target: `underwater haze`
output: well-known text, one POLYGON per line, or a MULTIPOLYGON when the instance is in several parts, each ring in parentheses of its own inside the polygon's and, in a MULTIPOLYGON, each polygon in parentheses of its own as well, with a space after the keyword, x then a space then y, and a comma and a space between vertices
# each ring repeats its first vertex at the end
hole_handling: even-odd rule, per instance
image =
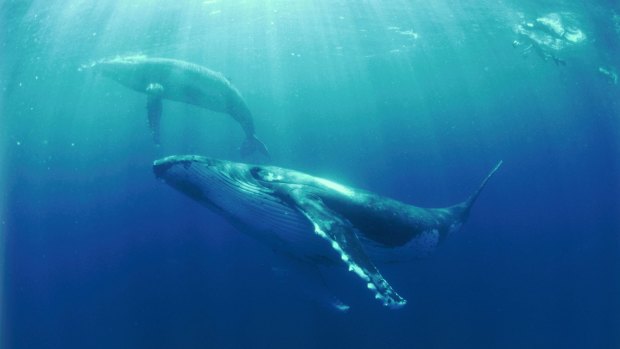
POLYGON ((0 349, 55 348, 620 348, 620 5, 615 1, 530 1, 226 0, 102 0, 1 0, 0 11, 0 349), (422 207, 445 207, 466 199, 498 160, 504 163, 481 194, 462 230, 448 237, 431 257, 409 262, 379 265, 382 274, 408 303, 395 311, 377 302, 361 281, 345 271, 335 287, 349 310, 326 304, 308 281, 269 247, 243 234, 220 216, 154 178, 152 162, 165 156, 191 154, 244 162, 238 151, 245 134, 232 117, 179 102, 164 101, 160 146, 154 146, 146 114, 146 96, 85 68, 103 59, 141 55, 185 60, 222 73, 239 90, 252 113, 257 135, 272 155, 257 162, 298 170, 422 207))

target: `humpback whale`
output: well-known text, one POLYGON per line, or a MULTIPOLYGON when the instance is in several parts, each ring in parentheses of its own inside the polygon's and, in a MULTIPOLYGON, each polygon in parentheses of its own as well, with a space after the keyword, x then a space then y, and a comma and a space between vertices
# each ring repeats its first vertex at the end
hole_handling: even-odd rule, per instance
POLYGON ((403 307, 407 302, 388 283, 375 265, 374 260, 400 260, 428 254, 448 235, 458 230, 468 217, 471 208, 489 179, 500 168, 501 160, 492 170, 468 199, 455 205, 443 208, 423 208, 410 205, 363 190, 353 188, 300 172, 273 166, 263 166, 239 163, 192 155, 166 157, 153 163, 154 176, 226 218, 233 226, 275 249, 296 258, 314 263, 321 261, 343 264, 365 282, 366 286, 383 305, 393 308, 403 307))
POLYGON ((162 112, 162 100, 166 99, 190 104, 210 110, 228 114, 239 123, 246 135, 246 139, 241 148, 242 155, 246 156, 254 152, 259 152, 269 157, 268 149, 256 136, 252 115, 245 101, 236 87, 232 85, 228 79, 221 74, 199 65, 179 60, 163 58, 153 58, 139 55, 100 60, 87 67, 129 88, 147 95, 147 104, 148 118, 155 143, 159 145, 159 125, 162 112))

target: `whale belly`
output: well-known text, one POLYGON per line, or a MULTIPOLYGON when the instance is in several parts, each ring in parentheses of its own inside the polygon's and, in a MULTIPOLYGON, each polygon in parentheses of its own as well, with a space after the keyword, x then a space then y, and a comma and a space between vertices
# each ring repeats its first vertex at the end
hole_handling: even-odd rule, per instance
POLYGON ((218 112, 226 112, 228 107, 226 93, 219 88, 207 86, 201 86, 195 83, 187 84, 176 84, 170 83, 165 92, 164 97, 169 100, 194 105, 203 108, 218 112))

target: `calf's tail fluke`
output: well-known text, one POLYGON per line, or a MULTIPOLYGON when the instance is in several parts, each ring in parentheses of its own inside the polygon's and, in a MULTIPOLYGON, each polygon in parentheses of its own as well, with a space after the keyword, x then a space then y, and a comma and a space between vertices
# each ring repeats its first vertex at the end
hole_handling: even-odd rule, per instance
POLYGON ((253 135, 246 138, 241 147, 241 155, 245 158, 255 153, 259 153, 268 158, 271 157, 269 152, 265 144, 253 135))

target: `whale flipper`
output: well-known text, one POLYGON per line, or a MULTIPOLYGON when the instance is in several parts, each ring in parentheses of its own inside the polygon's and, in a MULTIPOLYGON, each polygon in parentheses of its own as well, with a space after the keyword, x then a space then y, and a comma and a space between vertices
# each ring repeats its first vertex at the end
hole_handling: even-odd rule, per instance
POLYGON ((367 283, 367 288, 375 293, 375 297, 385 305, 395 309, 406 305, 406 300, 396 293, 380 273, 363 249, 362 245, 357 236, 352 225, 344 218, 327 207, 320 198, 306 193, 300 189, 295 189, 290 191, 288 195, 300 212, 313 224, 315 233, 329 242, 331 246, 340 256, 341 260, 347 264, 349 270, 355 273, 367 283))
POLYGON ((271 157, 269 152, 265 144, 253 135, 246 138, 241 147, 241 154, 243 157, 247 157, 251 154, 258 152, 268 158, 271 157))
POLYGON ((162 100, 163 86, 159 84, 153 83, 148 85, 145 91, 147 95, 147 109, 149 126, 153 137, 153 139, 156 145, 160 145, 160 122, 162 111, 162 100))

